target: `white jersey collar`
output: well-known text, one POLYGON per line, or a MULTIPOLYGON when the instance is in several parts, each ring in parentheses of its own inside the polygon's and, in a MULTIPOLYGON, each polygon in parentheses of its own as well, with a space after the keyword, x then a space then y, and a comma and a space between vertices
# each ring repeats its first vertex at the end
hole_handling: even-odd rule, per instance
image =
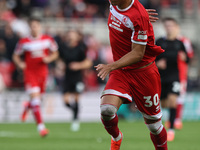
POLYGON ((124 9, 120 9, 117 5, 116 8, 120 11, 126 11, 131 8, 134 3, 134 0, 132 0, 131 4, 126 8, 124 9))

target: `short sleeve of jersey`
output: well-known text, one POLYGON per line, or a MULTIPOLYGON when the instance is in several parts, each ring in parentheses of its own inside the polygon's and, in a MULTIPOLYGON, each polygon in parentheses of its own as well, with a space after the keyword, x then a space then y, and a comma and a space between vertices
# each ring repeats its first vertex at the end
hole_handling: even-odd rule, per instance
POLYGON ((14 53, 18 55, 22 55, 24 52, 24 48, 23 47, 24 43, 23 45, 23 40, 20 40, 17 44, 15 48, 14 53))
POLYGON ((56 41, 51 37, 50 38, 50 45, 49 50, 52 51, 57 51, 58 49, 58 45, 56 41))
POLYGON ((141 17, 141 18, 136 19, 138 20, 133 21, 134 28, 131 39, 132 43, 134 43, 142 45, 147 45, 148 37, 148 36, 149 20, 145 19, 145 17, 141 17))

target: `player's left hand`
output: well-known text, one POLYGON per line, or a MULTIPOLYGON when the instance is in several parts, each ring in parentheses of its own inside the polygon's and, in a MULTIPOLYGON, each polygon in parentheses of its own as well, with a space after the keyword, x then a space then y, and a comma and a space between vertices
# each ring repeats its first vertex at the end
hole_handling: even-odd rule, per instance
POLYGON ((154 16, 158 16, 158 12, 157 14, 155 9, 146 9, 147 12, 149 16, 150 22, 155 22, 160 19, 159 18, 154 16))
POLYGON ((108 74, 112 71, 111 66, 108 64, 100 64, 96 66, 95 67, 97 72, 98 70, 98 75, 97 76, 101 78, 103 81, 105 79, 108 74))

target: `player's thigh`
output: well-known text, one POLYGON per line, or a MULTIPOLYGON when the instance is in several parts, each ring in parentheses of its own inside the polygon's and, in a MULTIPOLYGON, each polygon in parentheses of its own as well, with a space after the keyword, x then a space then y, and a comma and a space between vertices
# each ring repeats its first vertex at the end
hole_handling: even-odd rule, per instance
POLYGON ((70 93, 69 92, 65 92, 63 95, 63 98, 66 103, 68 103, 70 99, 70 93))
POLYGON ((34 93, 30 93, 30 95, 31 99, 41 97, 41 93, 39 92, 32 92, 34 93))
POLYGON ((161 104, 162 108, 168 108, 169 106, 169 102, 167 98, 163 99, 161 99, 161 104))
POLYGON ((167 97, 168 101, 168 104, 170 108, 176 108, 177 104, 178 95, 174 93, 170 93, 169 95, 168 93, 168 99, 167 97))
POLYGON ((42 96, 41 95, 41 90, 40 86, 37 82, 33 81, 34 80, 28 81, 26 79, 25 83, 25 87, 26 91, 29 95, 31 99, 34 98, 42 96))
POLYGON ((113 105, 119 109, 120 106, 124 103, 124 99, 120 97, 112 95, 104 95, 101 99, 101 105, 108 104, 109 104, 113 105))
POLYGON ((132 96, 131 92, 130 85, 127 80, 127 77, 126 77, 124 72, 120 70, 115 70, 110 73, 108 82, 107 82, 103 92, 102 93, 101 97, 102 99, 102 103, 104 103, 108 102, 115 105, 119 106, 123 103, 128 103, 132 102, 132 96))
POLYGON ((133 87, 132 91, 133 93, 133 97, 136 103, 137 107, 143 115, 145 119, 156 120, 161 118, 162 114, 160 107, 160 101, 161 87, 161 83, 159 73, 158 73, 156 68, 152 68, 149 70, 145 70, 147 71, 137 73, 134 75, 133 76, 134 81, 133 82, 133 87))
POLYGON ((180 95, 181 87, 181 85, 179 81, 174 81, 170 83, 170 89, 169 87, 170 90, 168 94, 167 98, 169 102, 169 107, 172 108, 176 108, 178 96, 180 95))

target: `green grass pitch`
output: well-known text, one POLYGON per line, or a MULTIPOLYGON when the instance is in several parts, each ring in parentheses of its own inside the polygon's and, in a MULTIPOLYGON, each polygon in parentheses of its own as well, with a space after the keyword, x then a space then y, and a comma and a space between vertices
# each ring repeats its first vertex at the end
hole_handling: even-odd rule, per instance
MULTIPOLYGON (((103 127, 100 123, 82 123, 80 132, 70 132, 70 123, 48 123, 47 126, 50 131, 49 137, 44 138, 40 138, 37 132, 34 124, 26 123, 28 124, 0 124, 0 150, 109 150, 110 142, 110 136, 106 132, 103 127)), ((132 122, 120 121, 119 126, 124 135, 124 137, 122 145, 121 150, 154 150, 153 144, 151 143, 148 130, 142 121, 132 122)), ((169 150, 200 150, 200 122, 184 122, 184 128, 180 131, 176 131, 175 141, 168 143, 169 150)))

